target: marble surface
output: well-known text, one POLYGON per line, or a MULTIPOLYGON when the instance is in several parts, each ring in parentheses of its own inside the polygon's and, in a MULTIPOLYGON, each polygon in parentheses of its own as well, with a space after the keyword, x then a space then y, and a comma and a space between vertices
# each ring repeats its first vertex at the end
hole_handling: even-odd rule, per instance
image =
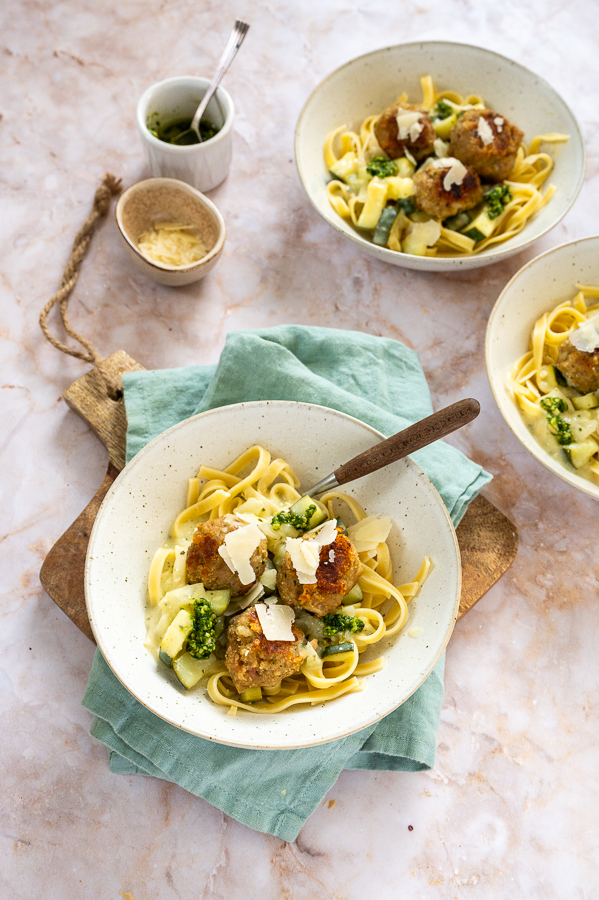
POLYGON ((522 449, 501 419, 487 385, 483 357, 485 321, 501 289, 526 260, 560 242, 598 232, 599 120, 597 113, 599 18, 594 0, 407 2, 319 0, 221 3, 96 0, 95 5, 14 0, 0 12, 2 195, 2 420, 3 544, 1 689, 0 896, 18 900, 92 897, 113 900, 128 892, 137 900, 197 897, 308 900, 315 898, 517 898, 590 900, 599 896, 597 833, 599 811, 597 710, 599 705, 597 504, 551 476, 522 449), (457 626, 447 652, 446 693, 434 770, 419 774, 345 772, 293 844, 251 831, 180 788, 152 779, 111 775, 104 748, 89 736, 91 717, 80 705, 94 649, 42 590, 37 576, 46 552, 91 498, 104 476, 107 453, 61 398, 62 391, 87 368, 46 344, 36 321, 43 305, 56 289, 73 239, 105 170, 133 183, 146 173, 133 115, 137 98, 152 81, 182 73, 210 74, 235 15, 248 19, 253 28, 225 83, 237 106, 232 173, 211 196, 225 217, 230 234, 219 266, 201 283, 176 290, 157 286, 131 267, 111 217, 102 227, 85 262, 72 305, 72 321, 106 356, 121 347, 148 369, 217 361, 227 331, 290 322, 356 329, 397 338, 419 351, 437 408, 466 394, 479 398, 484 409, 477 422, 451 440, 496 475, 485 495, 519 526, 521 545, 512 569, 457 626), (583 192, 565 220, 531 250, 495 267, 454 275, 426 275, 387 266, 357 252, 322 222, 302 194, 293 162, 293 127, 308 92, 333 68, 361 52, 419 37, 479 43, 523 62, 555 85, 580 119, 588 144, 588 170, 583 192))

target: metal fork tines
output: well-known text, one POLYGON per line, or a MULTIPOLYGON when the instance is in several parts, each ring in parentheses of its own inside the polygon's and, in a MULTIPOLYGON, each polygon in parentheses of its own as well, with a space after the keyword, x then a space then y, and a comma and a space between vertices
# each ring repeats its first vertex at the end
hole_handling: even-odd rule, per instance
POLYGON ((195 113, 190 127, 199 134, 199 123, 207 107, 219 84, 234 58, 242 43, 249 29, 250 25, 242 20, 237 19, 228 40, 219 62, 213 78, 199 106, 195 113))

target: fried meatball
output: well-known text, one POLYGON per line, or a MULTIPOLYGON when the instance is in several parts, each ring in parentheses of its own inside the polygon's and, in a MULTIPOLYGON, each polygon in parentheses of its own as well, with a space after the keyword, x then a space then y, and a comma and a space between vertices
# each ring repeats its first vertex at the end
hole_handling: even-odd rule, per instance
POLYGON ((302 607, 320 618, 338 608, 346 594, 355 586, 362 571, 362 566, 357 553, 351 541, 339 531, 334 542, 321 548, 315 584, 304 584, 300 583, 289 553, 285 553, 281 566, 277 574, 277 588, 282 601, 289 605, 302 607), (334 551, 332 558, 330 551, 334 551))
POLYGON ((404 156, 406 148, 417 161, 434 153, 434 141, 437 136, 429 116, 425 111, 409 104, 396 104, 384 111, 375 124, 374 132, 381 148, 390 158, 394 159, 404 156), (407 112, 418 112, 420 116, 417 123, 423 127, 414 140, 409 136, 400 140, 397 116, 399 110, 407 112))
POLYGON ((478 175, 466 167, 466 172, 461 183, 451 183, 448 191, 444 185, 444 180, 452 168, 455 161, 449 158, 442 160, 432 160, 428 162, 417 171, 414 176, 415 197, 418 207, 429 215, 436 219, 443 220, 448 217, 472 208, 483 200, 483 192, 478 175))
MULTIPOLYGON (((198 525, 187 553, 187 574, 189 583, 202 582, 206 590, 218 590, 230 588, 233 595, 240 595, 246 593, 256 581, 246 585, 242 584, 237 574, 232 572, 218 552, 219 548, 223 543, 227 534, 247 524, 233 515, 222 516, 198 525)), ((250 558, 250 563, 257 579, 264 573, 267 557, 267 541, 265 536, 250 558)))
POLYGON ((556 366, 567 380, 569 385, 584 394, 599 390, 599 347, 592 352, 581 351, 575 348, 568 338, 560 345, 556 366))
POLYGON ((523 139, 523 132, 505 118, 488 109, 469 109, 461 116, 451 130, 449 137, 450 153, 478 173, 483 180, 495 183, 503 181, 509 177, 514 167, 517 151, 523 139), (481 117, 486 125, 480 127, 481 117))
POLYGON ((233 618, 227 630, 227 645, 225 657, 225 664, 239 694, 251 687, 274 687, 285 677, 298 672, 306 655, 306 640, 303 632, 295 625, 290 626, 296 641, 277 641, 269 640, 265 637, 255 608, 250 608, 233 618))

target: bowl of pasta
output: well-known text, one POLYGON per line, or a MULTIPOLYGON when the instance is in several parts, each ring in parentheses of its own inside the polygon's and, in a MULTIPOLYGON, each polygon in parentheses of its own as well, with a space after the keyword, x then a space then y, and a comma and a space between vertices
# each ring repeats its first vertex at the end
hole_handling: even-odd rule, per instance
POLYGON ((426 271, 447 271, 484 266, 518 253, 555 226, 571 207, 583 184, 585 152, 581 131, 571 110, 551 85, 519 63, 480 47, 440 41, 427 41, 387 47, 349 61, 324 79, 307 99, 296 126, 295 153, 301 184, 315 209, 339 234, 372 256, 392 264, 426 271))
POLYGON ((431 672, 447 644, 457 616, 461 579, 459 552, 452 523, 436 490, 412 459, 402 460, 337 490, 311 498, 301 493, 345 459, 365 450, 383 437, 370 427, 338 411, 302 403, 271 401, 232 405, 207 412, 176 425, 146 446, 120 474, 102 505, 90 538, 85 577, 87 610, 96 641, 109 666, 130 692, 151 711, 185 731, 225 744, 266 749, 304 747, 338 739, 375 723, 405 701, 431 672))
POLYGON ((533 456, 562 480, 599 500, 599 329, 599 237, 591 237, 558 246, 532 260, 515 275, 502 292, 490 316, 486 337, 486 365, 491 388, 502 415, 515 435, 533 456))

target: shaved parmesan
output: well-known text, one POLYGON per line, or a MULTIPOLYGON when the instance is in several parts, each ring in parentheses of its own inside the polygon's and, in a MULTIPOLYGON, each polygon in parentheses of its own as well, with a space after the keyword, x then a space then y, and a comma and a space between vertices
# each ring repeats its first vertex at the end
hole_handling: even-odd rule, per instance
POLYGON ((477 125, 478 134, 484 146, 488 145, 494 141, 494 136, 493 131, 486 119, 480 116, 477 125))
POLYGON ((440 138, 436 138, 433 144, 435 155, 439 158, 446 158, 449 148, 449 144, 440 138))
POLYGON ((503 129, 504 123, 504 121, 502 117, 498 116, 493 120, 497 128, 498 133, 501 133, 503 129))
POLYGON ((400 107, 397 112, 396 118, 398 129, 398 136, 400 140, 408 140, 415 142, 423 130, 424 126, 421 120, 422 114, 417 111, 407 110, 400 107))
POLYGON ((326 546, 334 542, 337 536, 337 525, 336 520, 331 519, 326 521, 322 527, 320 527, 318 531, 313 532, 314 538, 320 546, 326 546))
POLYGON ((415 168, 417 167, 417 163, 415 158, 414 157, 407 148, 404 148, 404 154, 407 159, 413 164, 415 168))
POLYGON ((335 552, 334 550, 330 550, 329 553, 329 562, 333 563, 335 559, 335 552))
POLYGON ((270 590, 274 590, 276 587, 276 579, 277 573, 275 569, 266 569, 260 579, 260 583, 270 590))
POLYGON ((258 581, 247 593, 239 598, 240 602, 239 605, 240 609, 244 609, 248 607, 253 603, 264 595, 264 586, 258 581))
POLYGON ((278 641, 296 641, 291 628, 295 618, 295 613, 289 606, 283 605, 268 605, 261 603, 255 606, 262 630, 267 640, 278 641))
POLYGON ((302 538, 288 538, 286 542, 286 549, 289 553, 300 584, 316 584, 316 573, 319 565, 321 548, 334 542, 338 534, 336 520, 330 518, 322 526, 302 538))
POLYGON ((348 534, 358 553, 376 550, 378 544, 383 543, 388 537, 391 527, 391 519, 387 517, 368 516, 348 529, 348 534))
POLYGON ((431 165, 437 168, 447 168, 448 170, 443 179, 443 187, 445 191, 450 191, 453 184, 461 185, 468 171, 464 164, 458 159, 451 157, 446 157, 432 161, 431 165))
POLYGON ((320 546, 316 541, 299 538, 288 538, 286 544, 286 549, 289 553, 300 584, 316 584, 316 572, 319 564, 320 546))
POLYGON ((571 344, 579 351, 592 353, 595 349, 599 348, 599 315, 595 315, 572 331, 569 336, 571 344))
POLYGON ((250 562, 251 557, 263 538, 263 534, 255 524, 247 524, 227 534, 222 545, 218 549, 219 554, 232 572, 237 573, 243 586, 255 582, 255 574, 250 562))

